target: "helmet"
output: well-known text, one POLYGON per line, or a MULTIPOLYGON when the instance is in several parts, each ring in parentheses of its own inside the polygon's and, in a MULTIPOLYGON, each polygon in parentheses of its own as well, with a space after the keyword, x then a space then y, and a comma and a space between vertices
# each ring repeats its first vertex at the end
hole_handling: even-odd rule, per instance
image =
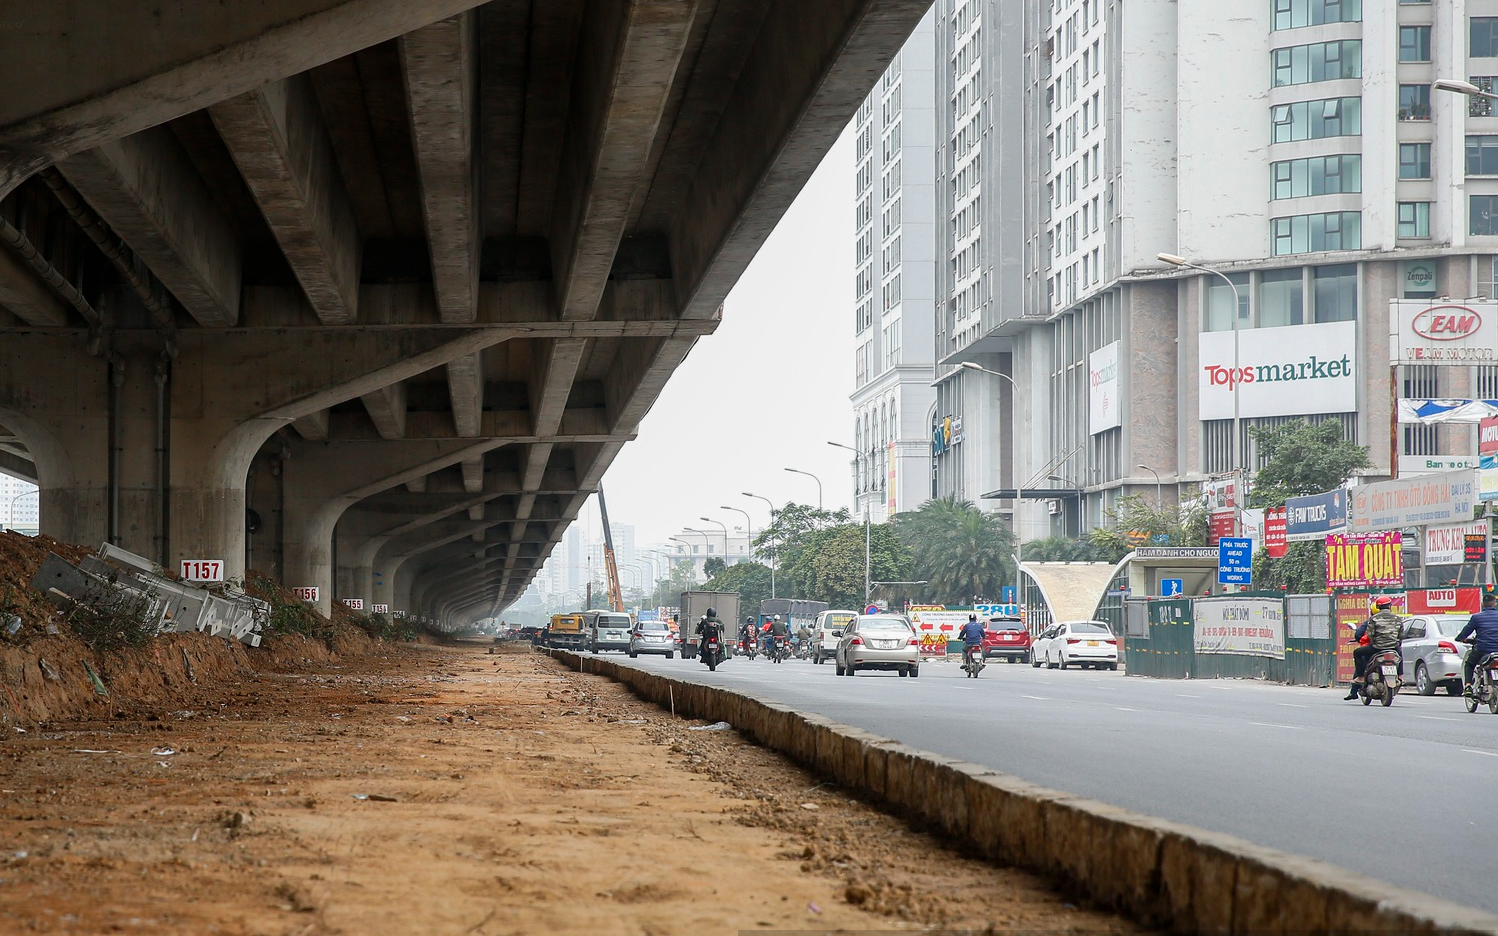
POLYGON ((1376 597, 1374 604, 1376 608, 1382 609, 1389 608, 1393 603, 1393 599, 1388 595, 1376 597))
POLYGON ((714 608, 708 607, 706 613, 707 617, 716 617, 716 612, 714 608))
POLYGON ((780 621, 781 619, 780 615, 777 614, 773 616, 773 621, 780 621))

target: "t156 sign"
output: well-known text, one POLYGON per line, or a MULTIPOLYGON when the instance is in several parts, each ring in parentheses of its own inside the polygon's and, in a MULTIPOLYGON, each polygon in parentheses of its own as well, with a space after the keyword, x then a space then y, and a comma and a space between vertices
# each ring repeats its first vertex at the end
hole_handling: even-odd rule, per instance
POLYGON ((224 581, 224 562, 220 560, 199 560, 182 560, 180 564, 180 577, 186 581, 198 583, 215 583, 224 581))

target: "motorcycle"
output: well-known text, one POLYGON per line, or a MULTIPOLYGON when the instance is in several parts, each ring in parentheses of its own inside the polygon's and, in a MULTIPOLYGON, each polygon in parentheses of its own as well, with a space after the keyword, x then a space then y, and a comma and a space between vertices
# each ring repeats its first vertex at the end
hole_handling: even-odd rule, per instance
POLYGON ((757 643, 752 636, 744 636, 739 643, 740 652, 750 660, 754 659, 758 652, 757 643))
MULTIPOLYGON (((1479 705, 1485 703, 1492 714, 1498 714, 1498 654, 1487 654, 1474 669, 1473 682, 1463 694, 1464 705, 1468 713, 1475 713, 1479 705)), ((1469 640, 1468 653, 1472 652, 1469 640)))
POLYGON ((1374 654, 1364 669, 1364 681, 1358 690, 1364 706, 1370 705, 1376 698, 1385 707, 1391 706, 1402 684, 1399 672, 1401 659, 1398 651, 1386 650, 1374 654))
POLYGON ((983 656, 983 649, 980 645, 964 649, 964 659, 962 668, 969 678, 978 678, 978 674, 986 665, 983 656))
POLYGON ((812 640, 809 638, 802 638, 797 644, 794 651, 794 656, 799 659, 805 660, 811 658, 812 652, 812 640))
POLYGON ((708 667, 710 671, 715 671, 717 666, 723 659, 723 649, 720 636, 715 635, 703 637, 701 654, 703 661, 708 667))
POLYGON ((788 637, 776 635, 773 639, 770 658, 773 663, 780 663, 784 662, 788 655, 788 637))

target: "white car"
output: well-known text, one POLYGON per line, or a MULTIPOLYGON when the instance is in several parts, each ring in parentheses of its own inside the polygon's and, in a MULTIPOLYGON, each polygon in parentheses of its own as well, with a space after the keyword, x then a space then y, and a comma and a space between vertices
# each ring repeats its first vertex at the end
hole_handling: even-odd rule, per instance
POLYGON ((825 660, 834 658, 845 626, 859 616, 857 612, 845 610, 827 610, 819 613, 813 628, 813 641, 812 659, 815 664, 822 664, 825 660))
POLYGON ((1032 648, 1032 666, 1039 667, 1043 663, 1049 668, 1067 669, 1072 665, 1114 670, 1118 668, 1118 653, 1117 640, 1106 623, 1101 621, 1072 621, 1054 623, 1035 638, 1032 648))
POLYGON ((907 619, 898 615, 859 615, 845 626, 834 659, 837 676, 854 676, 858 670, 884 669, 897 671, 901 677, 918 677, 920 660, 918 642, 913 628, 907 619))

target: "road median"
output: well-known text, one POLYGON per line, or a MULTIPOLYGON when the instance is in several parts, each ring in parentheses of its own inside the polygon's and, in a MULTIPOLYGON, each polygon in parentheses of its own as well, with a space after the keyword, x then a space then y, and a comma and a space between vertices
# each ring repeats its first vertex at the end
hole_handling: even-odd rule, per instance
POLYGON ((602 675, 624 684, 641 697, 686 717, 728 722, 765 746, 781 752, 848 789, 860 791, 912 818, 929 823, 992 860, 1048 874, 1078 886, 1104 906, 1123 911, 1148 924, 1181 930, 1283 933, 1370 931, 1498 933, 1498 916, 1396 886, 1322 862, 1260 846, 1239 838, 1157 818, 1043 787, 985 767, 937 755, 839 723, 741 693, 650 672, 605 658, 555 651, 551 655, 574 670, 602 675))

